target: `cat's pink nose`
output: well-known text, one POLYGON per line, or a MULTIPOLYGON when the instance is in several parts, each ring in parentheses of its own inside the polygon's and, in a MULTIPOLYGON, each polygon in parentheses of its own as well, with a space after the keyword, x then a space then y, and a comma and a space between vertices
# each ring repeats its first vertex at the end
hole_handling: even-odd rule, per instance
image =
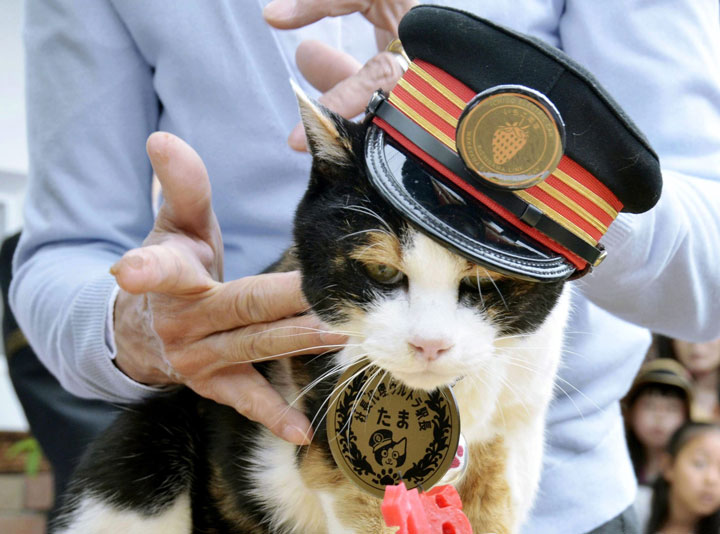
POLYGON ((452 348, 454 344, 449 339, 442 337, 433 337, 413 336, 408 341, 408 345, 418 358, 430 361, 434 361, 452 348))

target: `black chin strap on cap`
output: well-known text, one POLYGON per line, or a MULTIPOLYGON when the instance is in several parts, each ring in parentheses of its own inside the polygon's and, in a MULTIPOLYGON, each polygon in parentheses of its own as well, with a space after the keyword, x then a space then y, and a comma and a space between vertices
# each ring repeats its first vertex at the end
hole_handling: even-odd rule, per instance
POLYGON ((462 206, 449 206, 437 201, 434 207, 427 202, 427 196, 418 193, 422 188, 408 186, 408 166, 431 181, 435 175, 427 173, 422 165, 410 158, 394 165, 391 161, 403 154, 400 147, 394 147, 384 131, 375 125, 371 125, 366 136, 366 163, 370 179, 377 191, 396 209, 427 234, 462 256, 496 271, 512 276, 545 282, 552 282, 566 279, 576 272, 576 268, 562 257, 527 239, 523 239, 522 234, 504 226, 501 220, 480 206, 473 205, 464 210, 462 206), (495 239, 486 239, 491 232, 495 239))

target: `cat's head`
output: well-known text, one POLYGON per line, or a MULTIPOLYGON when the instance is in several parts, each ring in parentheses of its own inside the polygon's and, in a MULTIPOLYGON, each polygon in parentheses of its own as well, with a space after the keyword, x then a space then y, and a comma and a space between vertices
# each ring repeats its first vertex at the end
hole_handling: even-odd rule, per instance
POLYGON ((349 344, 342 357, 351 360, 367 359, 409 386, 430 390, 468 375, 480 375, 490 372, 502 373, 498 366, 513 365, 503 359, 499 347, 521 341, 542 326, 562 292, 563 282, 540 283, 507 276, 467 260, 426 235, 400 215, 374 188, 368 178, 364 158, 365 134, 369 124, 347 121, 299 94, 298 98, 313 163, 308 189, 296 212, 295 231, 296 252, 301 264, 304 293, 315 311, 338 331, 350 335, 349 344))

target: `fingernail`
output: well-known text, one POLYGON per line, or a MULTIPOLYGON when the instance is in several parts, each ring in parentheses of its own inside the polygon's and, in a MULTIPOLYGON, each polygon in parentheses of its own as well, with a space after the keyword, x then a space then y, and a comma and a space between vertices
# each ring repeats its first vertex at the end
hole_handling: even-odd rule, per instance
POLYGON ((168 146, 171 141, 172 136, 166 132, 158 131, 149 136, 146 144, 146 148, 148 153, 156 162, 165 164, 169 161, 168 146))
POLYGON ((285 440, 298 445, 306 445, 310 443, 312 439, 312 430, 309 428, 305 430, 293 425, 287 425, 283 427, 281 434, 285 440))
POLYGON ((267 19, 286 19, 291 18, 295 7, 295 0, 275 0, 266 5, 263 11, 263 17, 267 19))
POLYGON ((307 144, 304 129, 300 123, 293 129, 288 138, 288 144, 293 150, 300 151, 307 151, 307 144))

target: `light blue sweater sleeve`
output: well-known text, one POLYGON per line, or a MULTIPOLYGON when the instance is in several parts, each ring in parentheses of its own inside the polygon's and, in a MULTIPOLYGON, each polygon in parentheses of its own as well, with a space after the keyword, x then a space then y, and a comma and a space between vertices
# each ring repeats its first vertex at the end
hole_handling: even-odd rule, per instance
POLYGON ((15 260, 11 302, 20 324, 39 356, 67 389, 80 396, 123 402, 135 400, 153 391, 130 380, 115 367, 109 356, 104 334, 108 300, 115 283, 108 270, 127 248, 138 246, 151 227, 150 190, 152 172, 144 149, 146 137, 156 129, 159 105, 152 87, 152 67, 146 63, 108 1, 78 2, 74 0, 30 1, 26 3, 24 38, 26 46, 27 79, 29 155, 31 164, 23 234, 15 260))
POLYGON ((132 403, 158 390, 133 382, 115 367, 105 342, 106 323, 114 281, 107 270, 126 250, 139 246, 152 228, 151 187, 152 170, 145 151, 146 137, 155 130, 174 132, 194 147, 203 159, 213 184, 213 207, 223 230, 226 281, 259 272, 277 259, 290 242, 293 212, 307 185, 310 157, 290 150, 284 139, 300 118, 288 79, 294 77, 310 95, 314 90, 300 77, 293 60, 296 48, 303 39, 319 39, 364 61, 376 50, 372 28, 360 15, 326 19, 301 30, 274 32, 262 21, 263 2, 236 1, 168 3, 162 0, 29 0, 26 5, 25 33, 30 171, 23 235, 15 258, 11 302, 19 323, 41 360, 68 390, 79 396, 132 403))
POLYGON ((578 285, 591 301, 619 317, 657 332, 684 339, 707 340, 720 337, 720 7, 718 0, 631 2, 617 0, 591 1, 568 1, 559 26, 564 49, 582 63, 586 64, 644 132, 659 155, 664 179, 663 194, 656 208, 643 215, 620 215, 603 240, 608 249, 608 260, 578 285))

